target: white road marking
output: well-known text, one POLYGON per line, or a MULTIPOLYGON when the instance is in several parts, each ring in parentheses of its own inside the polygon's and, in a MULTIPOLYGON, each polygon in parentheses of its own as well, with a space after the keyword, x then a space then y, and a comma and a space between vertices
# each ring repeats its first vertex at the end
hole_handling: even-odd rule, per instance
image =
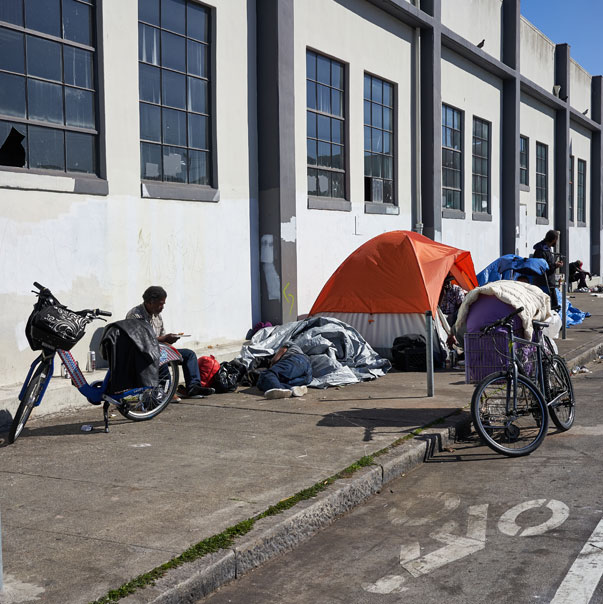
POLYGON ((603 519, 601 519, 579 554, 557 591, 550 604, 588 604, 603 574, 603 519))
POLYGON ((519 536, 523 537, 541 535, 548 531, 558 527, 563 524, 569 515, 569 510, 568 506, 561 502, 556 500, 550 500, 546 505, 552 512, 551 517, 545 522, 538 525, 526 528, 522 531, 516 520, 519 515, 527 510, 540 507, 545 504, 546 499, 539 499, 525 502, 518 504, 510 509, 501 516, 498 523, 498 527, 501 532, 509 536, 519 536))
POLYGON ((365 583, 362 584, 362 588, 366 591, 370 593, 386 594, 393 593, 399 593, 407 590, 409 588, 403 587, 405 577, 398 575, 386 575, 373 584, 365 583))
MULTIPOLYGON (((461 500, 459 495, 451 493, 435 492, 437 493, 422 493, 418 495, 418 500, 431 500, 440 504, 440 508, 426 515, 422 515, 418 517, 411 517, 408 512, 416 504, 410 499, 406 500, 396 507, 392 507, 388 512, 388 516, 392 524, 396 525, 419 526, 435 522, 442 517, 447 515, 454 510, 459 507, 461 500)), ((424 506, 422 512, 424 513, 425 509, 424 506)))

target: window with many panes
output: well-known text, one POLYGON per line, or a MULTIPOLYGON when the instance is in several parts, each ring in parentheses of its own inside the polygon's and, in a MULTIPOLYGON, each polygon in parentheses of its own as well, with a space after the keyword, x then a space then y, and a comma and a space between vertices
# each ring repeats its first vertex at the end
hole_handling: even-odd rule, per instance
POLYGON ((586 223, 586 161, 578 159, 577 166, 577 222, 586 223))
POLYGON ((570 154, 569 161, 569 197, 568 201, 569 211, 569 221, 574 221, 574 156, 570 154))
POLYGON ((95 0, 0 0, 0 165, 13 167, 81 173, 96 173, 98 169, 95 58, 95 0))
POLYGON ((489 188, 490 166, 490 123, 484 120, 473 117, 473 124, 472 153, 472 202, 473 212, 490 213, 490 192, 489 188))
POLYGON ((345 199, 346 194, 345 185, 345 138, 344 93, 345 89, 344 72, 344 64, 311 51, 307 51, 307 161, 308 195, 345 199))
POLYGON ((203 185, 212 185, 212 149, 210 91, 211 82, 210 73, 210 13, 208 8, 190 0, 139 0, 139 75, 141 162, 141 179, 203 185))
POLYGON ((537 142, 536 145, 536 217, 548 218, 548 149, 547 145, 537 142))
POLYGON ((463 127, 461 111, 446 105, 442 105, 442 206, 446 209, 463 209, 462 196, 462 137, 463 127))
POLYGON ((527 186, 529 185, 529 138, 520 135, 520 184, 527 186))
POLYGON ((394 204, 395 200, 394 195, 394 154, 393 150, 394 90, 393 85, 377 77, 365 74, 364 79, 364 163, 365 185, 365 201, 394 204))

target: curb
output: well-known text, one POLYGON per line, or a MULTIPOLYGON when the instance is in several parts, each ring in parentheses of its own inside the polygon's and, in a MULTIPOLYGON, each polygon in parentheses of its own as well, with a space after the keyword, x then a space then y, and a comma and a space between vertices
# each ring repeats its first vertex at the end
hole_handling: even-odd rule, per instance
POLYGON ((223 550, 169 571, 154 583, 123 599, 125 604, 165 604, 192 603, 268 561, 279 554, 289 551, 335 521, 339 517, 381 490, 385 484, 417 467, 434 454, 470 431, 471 417, 466 411, 459 416, 452 414, 445 418, 449 425, 442 428, 430 428, 375 459, 376 464, 357 471, 352 477, 338 480, 312 499, 301 501, 293 507, 277 515, 264 518, 256 522, 252 530, 237 541, 232 549, 223 550))

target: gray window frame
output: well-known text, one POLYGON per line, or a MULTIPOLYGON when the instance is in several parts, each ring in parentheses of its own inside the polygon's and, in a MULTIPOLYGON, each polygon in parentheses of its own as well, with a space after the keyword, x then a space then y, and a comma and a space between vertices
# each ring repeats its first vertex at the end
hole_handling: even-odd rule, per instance
POLYGON ((529 138, 520 134, 519 160, 520 174, 520 187, 525 190, 529 190, 529 143, 529 138), (522 142, 525 142, 525 147, 524 151, 522 151, 522 142))
POLYGON ((586 194, 587 164, 586 160, 578 159, 577 164, 577 191, 576 214, 576 221, 580 226, 584 226, 586 223, 586 194))
POLYGON ((568 192, 568 219, 570 223, 574 223, 574 167, 575 159, 574 155, 570 154, 569 159, 569 169, 568 192))
MULTIPOLYGON (((163 124, 161 128, 161 141, 154 141, 143 139, 141 134, 139 145, 141 162, 142 162, 142 144, 151 144, 160 147, 162 170, 162 180, 143 178, 142 165, 140 170, 141 188, 141 196, 145 198, 174 199, 179 200, 216 202, 220 200, 220 193, 218 189, 218 179, 216 121, 216 100, 215 89, 216 73, 215 42, 216 20, 215 8, 194 0, 185 0, 185 7, 191 4, 201 7, 207 11, 207 41, 189 37, 187 30, 188 16, 185 12, 185 33, 175 32, 161 25, 161 3, 159 3, 160 19, 159 25, 144 21, 138 11, 137 25, 142 24, 159 31, 160 49, 162 42, 162 32, 184 38, 185 58, 185 66, 184 71, 164 65, 160 50, 160 58, 157 64, 148 63, 138 59, 139 71, 141 65, 148 65, 160 70, 159 104, 141 100, 139 90, 139 107, 144 104, 158 107, 162 117, 163 109, 181 111, 186 114, 186 145, 169 144, 163 141, 163 124), (187 182, 164 180, 165 176, 163 168, 164 154, 163 147, 172 147, 185 150, 187 159, 187 182), (163 102, 163 83, 164 71, 183 76, 186 82, 186 100, 184 109, 176 108, 163 102), (207 113, 192 111, 188 105, 189 77, 207 82, 207 113), (187 53, 189 40, 206 46, 206 78, 189 72, 187 53), (189 156, 190 151, 206 153, 209 172, 208 184, 194 183, 189 182, 190 161, 189 156), (207 139, 209 150, 191 146, 189 131, 189 115, 207 117, 207 139)), ((140 53, 140 38, 138 38, 138 48, 140 53)))
POLYGON ((442 102, 442 122, 441 126, 442 130, 442 209, 444 213, 449 212, 457 213, 464 212, 464 111, 448 104, 442 102), (460 183, 459 188, 444 185, 446 170, 459 173, 460 183), (459 128, 454 128, 454 119, 452 126, 448 126, 444 120, 444 110, 450 110, 459 116, 459 128), (459 149, 445 145, 446 136, 445 135, 449 129, 454 140, 454 133, 458 131, 460 139, 459 144, 459 149), (459 192, 459 203, 458 207, 445 205, 446 191, 459 192), (459 157, 459 168, 449 167, 445 165, 444 157, 446 152, 451 153, 459 157))
POLYGON ((549 216, 549 200, 548 193, 549 187, 548 180, 549 176, 548 163, 548 145, 537 141, 536 146, 536 218, 539 219, 548 220, 549 216), (539 156, 539 150, 544 150, 544 158, 539 156), (544 181, 544 186, 538 183, 544 181), (543 166, 544 161, 544 171, 540 170, 543 166))
MULTIPOLYGON (((26 117, 18 117, 0 113, 0 120, 11 125, 24 128, 27 134, 24 143, 26 149, 26 166, 21 167, 0 165, 0 171, 7 171, 69 178, 75 180, 73 192, 106 195, 109 189, 105 179, 105 166, 102 106, 102 63, 98 49, 102 40, 101 20, 98 15, 99 9, 97 0, 73 0, 78 4, 89 7, 91 18, 90 28, 91 38, 90 45, 68 39, 63 32, 63 3, 60 3, 61 36, 57 36, 29 28, 25 19, 26 9, 24 2, 22 6, 23 14, 23 26, 0 20, 0 27, 23 35, 24 73, 2 70, 2 73, 13 74, 24 78, 26 87, 25 106, 26 117), (63 124, 28 118, 28 82, 35 80, 61 86, 63 124), (29 126, 62 132, 63 145, 63 169, 30 167, 29 136, 29 126), (61 80, 28 73, 27 65, 28 37, 31 37, 59 44, 61 49, 61 80), (66 124, 65 103, 65 93, 66 89, 81 90, 93 93, 93 109, 94 127, 83 127, 66 124), (64 66, 65 47, 89 52, 92 58, 91 87, 66 82, 64 66), (70 133, 93 136, 93 171, 68 170, 68 147, 65 136, 70 133)), ((35 186, 41 190, 55 190, 49 182, 40 187, 35 186)), ((25 183, 22 188, 30 188, 25 183)))
POLYGON ((492 125, 490 121, 473 115, 472 126, 473 124, 472 135, 472 210, 474 214, 491 214, 491 165, 492 125), (487 127, 487 140, 480 136, 476 136, 476 124, 487 127), (486 174, 476 172, 476 161, 486 161, 486 174), (476 143, 478 140, 486 144, 481 146, 485 149, 485 155, 479 155, 475 153, 476 143), (484 194, 482 185, 485 179, 486 191, 484 194), (487 210, 483 210, 483 205, 484 198, 485 198, 487 210), (479 205, 476 207, 476 196, 479 196, 479 205), (475 190, 478 182, 480 183, 479 191, 475 190))
POLYGON ((342 210, 347 211, 351 209, 351 205, 349 201, 349 159, 348 154, 349 126, 347 117, 348 113, 348 71, 346 63, 332 56, 308 47, 305 54, 306 64, 305 80, 306 86, 306 102, 305 106, 306 114, 306 181, 308 201, 308 208, 315 209, 342 210), (315 97, 318 101, 318 86, 323 86, 329 90, 329 103, 332 103, 333 95, 339 93, 341 97, 341 115, 331 112, 321 111, 316 101, 315 107, 311 107, 308 101, 312 84, 316 90, 315 97), (342 168, 335 168, 331 166, 319 165, 318 154, 319 143, 330 145, 331 163, 333 158, 333 145, 341 148, 342 168), (329 84, 319 81, 318 70, 318 59, 329 61, 329 84), (318 178, 321 171, 329 174, 329 195, 319 195, 318 178), (343 195, 332 197, 333 174, 342 174, 343 195), (329 119, 329 139, 319 136, 318 121, 320 117, 329 119), (333 63, 341 68, 341 87, 332 84, 333 70, 333 63), (341 142, 334 139, 332 126, 334 122, 341 122, 340 130, 341 142), (311 56, 315 56, 316 66, 316 73, 311 78, 308 69, 308 62, 311 56), (308 150, 314 144, 316 148, 316 164, 310 163, 308 150), (313 137, 311 134, 310 121, 315 120, 316 127, 313 137), (310 188, 310 178, 316 178, 316 190, 310 188))

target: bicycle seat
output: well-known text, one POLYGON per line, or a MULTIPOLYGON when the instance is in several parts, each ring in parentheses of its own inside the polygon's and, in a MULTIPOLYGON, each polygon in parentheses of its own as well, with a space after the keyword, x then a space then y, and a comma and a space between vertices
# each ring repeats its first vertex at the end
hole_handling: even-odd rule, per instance
POLYGON ((532 325, 537 328, 541 328, 542 329, 548 326, 549 324, 550 323, 539 321, 532 321, 532 325))

